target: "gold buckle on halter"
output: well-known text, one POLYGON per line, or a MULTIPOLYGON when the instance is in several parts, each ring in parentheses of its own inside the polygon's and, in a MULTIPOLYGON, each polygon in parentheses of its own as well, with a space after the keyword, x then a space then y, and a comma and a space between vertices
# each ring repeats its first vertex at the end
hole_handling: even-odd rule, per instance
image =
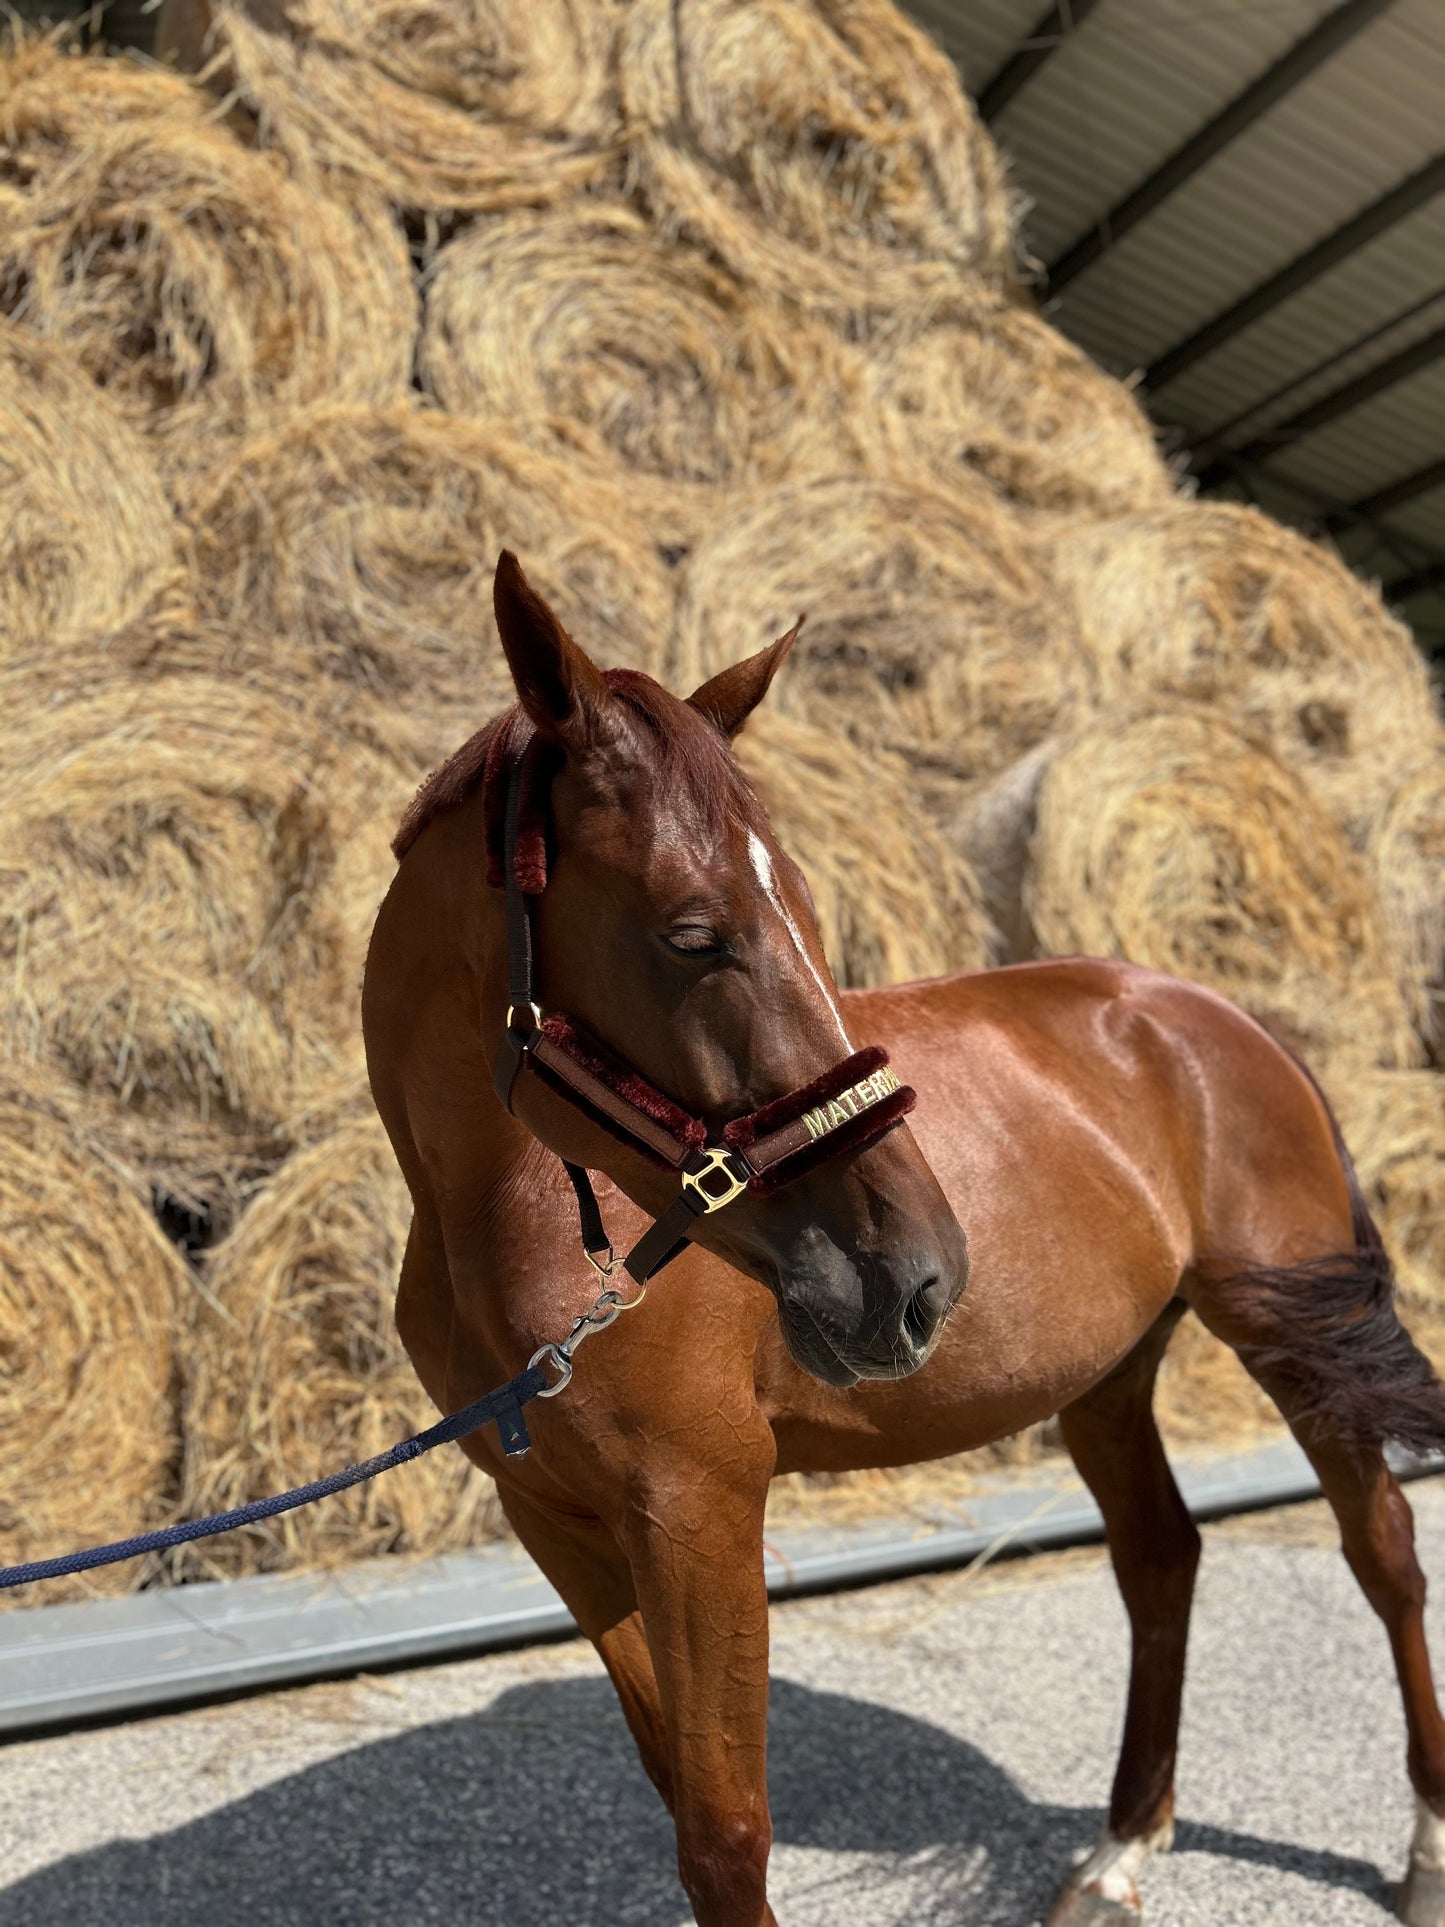
POLYGON ((747 1187, 752 1174, 745 1171, 740 1174, 736 1155, 729 1147, 707 1147, 700 1154, 704 1161, 700 1168, 684 1173, 682 1180, 683 1192, 690 1192, 704 1214, 719 1210, 736 1199, 747 1187))

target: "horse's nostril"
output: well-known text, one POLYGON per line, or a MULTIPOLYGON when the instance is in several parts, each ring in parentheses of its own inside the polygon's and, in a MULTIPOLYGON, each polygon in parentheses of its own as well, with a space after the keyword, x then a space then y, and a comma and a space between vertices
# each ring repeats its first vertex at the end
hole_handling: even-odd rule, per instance
POLYGON ((924 1281, 907 1300, 903 1310, 903 1325, 914 1346, 922 1350, 933 1335, 937 1322, 936 1303, 939 1280, 936 1274, 924 1281))

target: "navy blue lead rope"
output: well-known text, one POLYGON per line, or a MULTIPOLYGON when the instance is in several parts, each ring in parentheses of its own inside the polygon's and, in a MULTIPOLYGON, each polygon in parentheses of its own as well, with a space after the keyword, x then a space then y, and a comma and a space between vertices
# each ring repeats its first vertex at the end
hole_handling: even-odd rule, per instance
POLYGON ((420 1433, 402 1440, 384 1452, 313 1483, 221 1513, 110 1544, 47 1560, 0 1569, 0 1590, 60 1577, 127 1560, 262 1521, 371 1480, 382 1473, 416 1459, 440 1445, 460 1439, 490 1422, 497 1423, 505 1451, 511 1456, 526 1452, 530 1443, 521 1408, 549 1387, 548 1375, 540 1368, 530 1367, 515 1378, 420 1433))

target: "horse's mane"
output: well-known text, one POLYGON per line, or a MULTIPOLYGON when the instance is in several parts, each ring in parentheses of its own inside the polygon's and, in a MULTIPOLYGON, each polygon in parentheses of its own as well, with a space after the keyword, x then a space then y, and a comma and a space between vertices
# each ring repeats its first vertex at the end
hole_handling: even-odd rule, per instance
MULTIPOLYGON (((546 884, 546 806, 552 780, 561 764, 562 752, 540 735, 517 703, 479 730, 423 782, 403 815, 391 847, 400 861, 435 817, 458 807, 482 788, 488 861, 488 882, 496 888, 504 884, 503 831, 507 785, 513 770, 520 770, 523 787, 517 853, 517 883, 527 894, 538 894, 546 884)), ((727 813, 748 821, 759 813, 756 800, 725 739, 707 719, 642 672, 615 668, 603 673, 608 688, 642 726, 662 759, 660 776, 669 794, 687 793, 710 818, 727 813)))

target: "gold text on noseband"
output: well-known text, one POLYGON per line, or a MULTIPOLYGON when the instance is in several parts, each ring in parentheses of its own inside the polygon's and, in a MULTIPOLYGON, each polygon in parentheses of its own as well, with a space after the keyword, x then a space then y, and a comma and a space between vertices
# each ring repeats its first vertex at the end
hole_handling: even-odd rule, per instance
POLYGON ((838 1096, 804 1114, 803 1119, 811 1140, 816 1140, 901 1088, 901 1080, 890 1067, 885 1066, 841 1092, 838 1096))

